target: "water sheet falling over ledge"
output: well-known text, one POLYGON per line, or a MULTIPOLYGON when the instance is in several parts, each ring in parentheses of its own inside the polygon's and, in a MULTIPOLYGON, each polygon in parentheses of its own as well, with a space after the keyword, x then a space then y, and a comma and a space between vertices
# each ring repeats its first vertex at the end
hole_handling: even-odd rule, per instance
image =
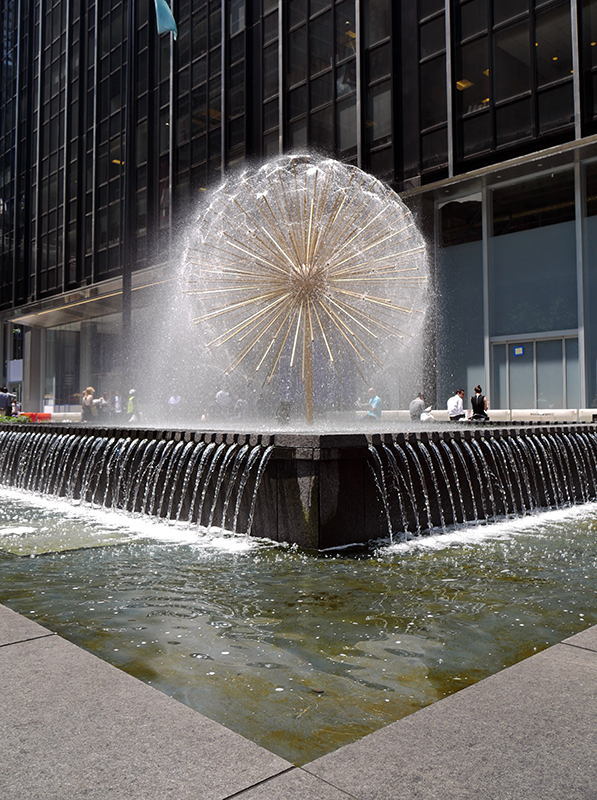
POLYGON ((258 484, 273 449, 262 438, 237 435, 231 438, 222 435, 111 429, 54 429, 44 426, 5 425, 0 431, 0 484, 41 494, 65 498, 77 503, 153 516, 203 527, 218 527, 240 533, 250 533, 258 484))
POLYGON ((557 509, 597 498, 597 435, 594 426, 494 430, 472 430, 382 438, 370 445, 372 473, 383 508, 390 536, 399 540, 423 533, 465 523, 491 522, 506 517, 520 516, 541 509, 557 509))
POLYGON ((0 484, 96 506, 183 522, 201 529, 214 527, 321 550, 388 538, 396 541, 462 524, 484 523, 548 508, 559 508, 597 498, 597 429, 591 425, 521 428, 379 434, 262 434, 113 429, 12 424, 0 427, 0 484))

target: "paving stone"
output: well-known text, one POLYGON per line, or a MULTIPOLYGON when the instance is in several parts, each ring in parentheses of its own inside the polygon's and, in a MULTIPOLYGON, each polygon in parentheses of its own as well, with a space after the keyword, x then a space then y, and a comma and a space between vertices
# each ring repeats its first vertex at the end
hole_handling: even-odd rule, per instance
POLYGON ((57 636, 0 647, 0 798, 8 800, 132 800, 220 800, 291 768, 291 764, 57 636))
POLYGON ((404 719, 304 766, 303 769, 362 800, 530 800, 596 800, 597 793, 597 654, 581 648, 560 644, 404 719))
POLYGON ((6 645, 41 637, 55 635, 35 622, 13 611, 5 606, 0 605, 0 647, 6 645))
POLYGON ((295 769, 287 773, 280 775, 235 796, 234 800, 352 800, 354 796, 336 788, 317 778, 299 769, 295 769))
POLYGON ((563 643, 595 651, 597 652, 597 626, 592 627, 587 629, 564 640, 563 643))

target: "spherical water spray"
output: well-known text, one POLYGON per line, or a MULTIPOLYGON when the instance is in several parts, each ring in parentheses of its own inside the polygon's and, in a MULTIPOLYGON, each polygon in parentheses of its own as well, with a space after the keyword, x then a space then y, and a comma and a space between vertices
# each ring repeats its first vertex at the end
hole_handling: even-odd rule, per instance
POLYGON ((343 376, 358 373, 367 382, 370 370, 382 368, 384 349, 419 329, 427 288, 425 244, 408 209, 391 189, 356 167, 308 155, 285 155, 226 179, 208 196, 209 203, 192 231, 185 259, 185 290, 196 296, 200 310, 194 321, 210 330, 208 348, 224 348, 229 354, 227 372, 242 370, 250 381, 258 380, 267 385, 281 369, 297 370, 304 387, 306 421, 313 423, 313 364, 324 360, 342 382, 343 376))

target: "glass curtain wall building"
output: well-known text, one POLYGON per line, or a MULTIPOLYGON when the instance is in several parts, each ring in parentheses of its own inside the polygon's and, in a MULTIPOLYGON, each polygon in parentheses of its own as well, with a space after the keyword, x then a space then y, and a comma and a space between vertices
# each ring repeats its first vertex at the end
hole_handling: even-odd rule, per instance
POLYGON ((436 304, 432 315, 425 391, 440 407, 461 384, 468 393, 481 381, 493 407, 577 407, 597 404, 597 327, 592 314, 597 287, 595 250, 597 207, 597 3, 593 0, 206 0, 171 0, 179 36, 158 35, 152 0, 5 0, 0 8, 0 294, 2 377, 20 393, 26 410, 75 408, 85 385, 110 393, 138 380, 131 357, 139 331, 150 321, 156 291, 173 278, 175 242, 203 192, 241 162, 308 147, 364 168, 391 184, 412 205, 432 245, 436 304))
POLYGON ((485 387, 493 408, 577 408, 597 405, 597 342, 593 310, 595 299, 594 210, 597 103, 595 80, 597 61, 597 3, 589 2, 511 0, 444 2, 430 0, 418 3, 418 15, 409 19, 413 38, 418 27, 419 124, 405 135, 403 187, 426 211, 435 244, 435 269, 437 296, 435 389, 438 405, 462 385, 470 395, 477 382, 485 387), (445 94, 442 104, 426 99, 425 87, 433 87, 430 97, 445 94))

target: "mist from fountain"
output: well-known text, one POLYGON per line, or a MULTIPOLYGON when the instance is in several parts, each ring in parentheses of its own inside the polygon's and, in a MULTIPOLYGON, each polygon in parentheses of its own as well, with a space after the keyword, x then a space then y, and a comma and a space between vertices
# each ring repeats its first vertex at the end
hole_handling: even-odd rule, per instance
POLYGON ((292 415, 299 427, 316 422, 318 428, 356 425, 355 400, 375 384, 387 408, 407 404, 413 391, 421 391, 422 335, 428 291, 426 246, 410 211, 391 188, 354 166, 308 154, 290 154, 232 173, 203 197, 186 232, 180 263, 180 285, 174 289, 161 346, 152 346, 144 365, 153 357, 158 369, 140 370, 139 381, 147 374, 161 374, 165 392, 172 387, 183 397, 187 421, 220 425, 233 417, 234 400, 244 398, 241 418, 271 426, 292 415), (230 409, 220 408, 214 398, 219 389, 230 395, 230 409), (337 413, 347 411, 344 421, 337 413))

